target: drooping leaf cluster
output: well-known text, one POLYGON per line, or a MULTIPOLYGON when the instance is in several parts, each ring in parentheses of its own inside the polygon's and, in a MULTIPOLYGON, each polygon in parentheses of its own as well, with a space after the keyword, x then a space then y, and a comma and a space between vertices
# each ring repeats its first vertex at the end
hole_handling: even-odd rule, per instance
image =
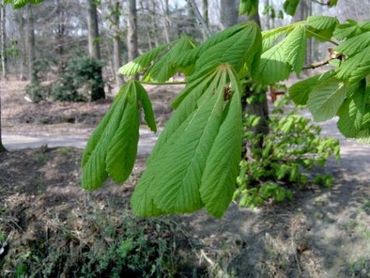
POLYGON ((320 121, 331 119, 335 116, 339 116, 338 127, 342 134, 351 138, 365 138, 370 136, 370 88, 369 84, 370 66, 370 22, 357 23, 349 20, 347 23, 338 25, 334 33, 334 37, 340 41, 339 45, 334 49, 334 56, 331 61, 332 68, 323 74, 317 75, 297 83, 290 88, 290 93, 296 104, 303 105, 307 105, 313 115, 315 120, 320 121))
POLYGON ((145 90, 139 82, 135 81, 131 81, 122 87, 116 97, 112 106, 91 136, 89 140, 82 159, 82 168, 83 172, 82 179, 82 186, 88 190, 93 190, 99 188, 108 177, 111 177, 115 182, 120 183, 124 182, 129 176, 133 168, 136 157, 139 134, 140 116, 140 106, 144 111, 146 121, 151 130, 156 131, 156 126, 152 109, 151 103, 145 90))
MULTIPOLYGON (((203 43, 198 45, 186 36, 173 43, 156 48, 144 54, 121 68, 121 74, 133 77, 141 76, 143 80, 158 83, 167 82, 178 72, 184 73, 186 86, 173 103, 174 113, 161 134, 147 163, 147 168, 136 186, 131 202, 135 215, 146 216, 191 212, 203 208, 216 217, 222 216, 230 203, 234 192, 241 152, 242 137, 241 82, 247 78, 258 85, 263 86, 287 79, 291 73, 299 74, 304 67, 307 39, 312 38, 322 41, 339 40, 340 44, 335 50, 338 54, 333 60, 333 68, 323 74, 299 82, 290 89, 290 94, 297 104, 308 105, 316 120, 323 120, 340 115, 339 128, 345 136, 358 137, 369 136, 369 91, 366 79, 369 75, 368 50, 369 44, 367 23, 356 24, 351 21, 341 26, 335 17, 315 16, 303 21, 261 33, 256 23, 239 24, 216 34, 203 43)), ((154 119, 151 112, 149 99, 143 97, 145 90, 134 80, 124 86, 112 107, 91 138, 83 159, 83 184, 85 188, 92 189, 99 188, 108 176, 118 182, 124 181, 131 171, 136 155, 138 136, 138 106, 143 105, 149 125, 153 127, 154 119)))

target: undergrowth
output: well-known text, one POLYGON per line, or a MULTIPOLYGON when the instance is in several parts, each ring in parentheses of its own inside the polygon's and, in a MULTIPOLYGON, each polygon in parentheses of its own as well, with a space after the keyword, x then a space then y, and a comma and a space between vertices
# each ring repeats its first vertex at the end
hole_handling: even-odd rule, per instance
MULTIPOLYGON (((333 178, 330 174, 315 173, 314 168, 324 166, 330 157, 339 158, 340 149, 338 140, 332 138, 320 137, 321 128, 313 124, 311 120, 303 116, 299 115, 297 109, 292 109, 288 106, 289 102, 287 99, 281 99, 277 103, 272 112, 269 120, 270 130, 269 134, 264 137, 262 148, 253 148, 245 155, 249 158, 242 159, 240 163, 240 173, 237 179, 238 188, 234 194, 234 198, 242 207, 254 207, 264 205, 267 201, 282 202, 293 198, 293 189, 300 189, 310 185, 318 185, 327 187, 331 187, 333 182, 333 178)), ((244 136, 245 142, 250 142, 251 147, 261 141, 252 130, 258 123, 260 119, 256 116, 252 115, 246 115, 244 122, 245 131, 244 136)))
POLYGON ((58 277, 62 275, 66 277, 164 277, 187 276, 202 270, 193 264, 196 257, 189 238, 180 225, 171 220, 163 219, 141 219, 134 217, 124 210, 119 212, 120 216, 115 215, 110 211, 95 208, 89 212, 82 210, 74 210, 71 216, 64 221, 55 216, 50 218, 45 224, 45 232, 39 234, 37 238, 19 246, 13 248, 6 257, 0 258, 2 268, 1 275, 13 277, 58 277))

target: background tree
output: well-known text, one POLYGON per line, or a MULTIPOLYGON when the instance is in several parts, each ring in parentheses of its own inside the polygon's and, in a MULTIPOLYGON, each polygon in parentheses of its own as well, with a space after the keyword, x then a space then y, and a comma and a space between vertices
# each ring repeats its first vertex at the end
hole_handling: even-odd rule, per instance
MULTIPOLYGON (((100 61, 101 57, 100 44, 99 27, 97 9, 97 2, 94 0, 88 0, 88 15, 87 19, 88 31, 88 43, 89 55, 92 59, 100 61)), ((91 101, 96 101, 100 99, 104 99, 105 97, 104 87, 100 83, 98 84, 94 83, 97 85, 91 87, 91 101)), ((97 78, 103 80, 102 74, 102 70, 98 70, 97 74, 97 78)))
POLYGON ((128 20, 127 25, 128 23, 127 30, 127 42, 128 56, 128 60, 132 60, 138 56, 138 36, 137 15, 137 11, 136 0, 128 0, 128 20))

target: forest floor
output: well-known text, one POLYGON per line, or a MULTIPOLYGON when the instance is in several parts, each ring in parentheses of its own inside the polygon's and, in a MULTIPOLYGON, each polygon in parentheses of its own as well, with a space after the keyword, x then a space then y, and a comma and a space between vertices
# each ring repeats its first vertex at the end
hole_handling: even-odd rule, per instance
MULTIPOLYGON (((325 171, 334 175, 335 181, 332 189, 312 188, 296 193, 294 201, 280 205, 272 205, 259 209, 241 209, 233 204, 223 219, 215 219, 202 212, 187 216, 162 218, 153 221, 164 221, 154 224, 169 227, 169 232, 186 235, 186 239, 173 237, 174 242, 180 241, 178 254, 182 260, 186 261, 201 274, 205 267, 211 276, 262 277, 370 277, 370 146, 342 138, 335 128, 335 121, 324 122, 325 134, 339 138, 342 144, 341 161, 330 161, 325 171), (176 229, 170 226, 165 223, 176 223, 176 229)), ((132 189, 145 166, 146 154, 140 155, 130 180, 119 188, 110 183, 105 189, 90 194, 80 190, 79 183, 81 150, 69 147, 55 148, 45 147, 13 151, 0 155, 0 244, 1 276, 9 276, 23 261, 32 261, 42 269, 56 269, 66 275, 81 263, 81 257, 87 246, 95 246, 112 241, 101 226, 119 230, 123 215, 129 214, 128 201, 132 189), (55 251, 39 247, 40 243, 46 244, 55 251), (106 223, 107 219, 112 219, 112 223, 106 223), (64 261, 64 267, 57 266, 64 261)), ((23 99, 24 82, 7 82, 6 86, 1 83, 3 104, 4 128, 6 136, 37 136, 51 137, 66 136, 87 137, 109 106, 109 101, 98 104, 83 103, 73 104, 47 102, 32 104, 23 99)), ((149 91, 162 126, 171 112, 167 105, 179 88, 160 89, 153 87, 149 91)))

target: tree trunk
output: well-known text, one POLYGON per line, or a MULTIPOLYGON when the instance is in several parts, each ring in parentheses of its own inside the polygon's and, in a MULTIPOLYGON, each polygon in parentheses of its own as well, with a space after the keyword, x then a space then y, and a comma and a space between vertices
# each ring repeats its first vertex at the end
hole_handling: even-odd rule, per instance
POLYGON ((100 53, 99 32, 98 19, 96 1, 94 0, 88 0, 88 17, 87 21, 88 25, 88 42, 89 54, 91 58, 99 60, 101 57, 100 53))
POLYGON ((169 0, 165 0, 165 5, 164 9, 165 11, 164 24, 165 30, 164 28, 165 34, 165 38, 167 43, 170 43, 171 39, 170 38, 170 13, 169 4, 169 0))
POLYGON ((0 153, 5 152, 6 150, 2 142, 2 123, 1 110, 2 112, 1 103, 1 89, 0 91, 0 153))
MULTIPOLYGON (((94 0, 88 0, 88 17, 87 21, 88 25, 88 42, 89 54, 90 58, 96 60, 100 60, 101 56, 100 52, 99 33, 98 19, 96 1, 94 0)), ((102 76, 102 68, 99 69, 97 80, 93 84, 91 90, 91 101, 96 101, 105 98, 105 94, 103 85, 101 84, 103 79, 102 76)))
MULTIPOLYGON (((259 92, 253 91, 250 86, 246 86, 245 97, 246 99, 252 95, 260 94, 259 100, 248 104, 245 101, 243 104, 246 114, 258 116, 260 119, 259 123, 253 128, 253 132, 258 139, 256 145, 252 145, 247 142, 246 149, 246 155, 250 157, 252 149, 260 149, 263 147, 264 139, 263 137, 269 133, 269 117, 268 104, 267 100, 266 91, 259 92)), ((257 11, 256 15, 249 19, 256 22, 261 29, 261 24, 259 12, 257 11)))
POLYGON ((65 20, 65 12, 62 5, 61 0, 57 0, 57 9, 58 23, 56 29, 56 37, 57 49, 56 51, 58 55, 58 67, 57 72, 60 77, 63 73, 65 67, 64 54, 65 33, 66 29, 65 20))
POLYGON ((237 1, 235 0, 221 0, 220 5, 221 13, 220 17, 221 19, 221 23, 223 28, 227 28, 234 25, 238 23, 238 16, 237 1))
POLYGON ((202 0, 202 15, 206 24, 207 28, 209 25, 209 5, 208 0, 202 0))
POLYGON ((138 44, 137 23, 137 15, 136 0, 128 0, 128 12, 129 10, 128 19, 127 42, 128 52, 128 60, 131 61, 137 57, 138 55, 138 44))
POLYGON ((33 84, 38 82, 36 74, 34 70, 35 52, 35 40, 34 25, 34 21, 32 9, 32 5, 29 3, 26 7, 26 48, 28 63, 28 80, 33 84))
POLYGON ((1 30, 0 34, 1 48, 1 58, 2 72, 2 76, 4 80, 7 78, 7 66, 6 47, 6 12, 5 8, 6 8, 4 1, 5 0, 3 0, 1 4, 0 17, 0 26, 1 30))
POLYGON ((122 65, 121 53, 122 43, 121 45, 120 26, 120 17, 121 11, 120 2, 117 0, 113 5, 113 13, 112 22, 114 30, 113 41, 113 64, 115 75, 116 84, 119 88, 123 83, 124 81, 122 77, 119 73, 119 69, 122 65))

